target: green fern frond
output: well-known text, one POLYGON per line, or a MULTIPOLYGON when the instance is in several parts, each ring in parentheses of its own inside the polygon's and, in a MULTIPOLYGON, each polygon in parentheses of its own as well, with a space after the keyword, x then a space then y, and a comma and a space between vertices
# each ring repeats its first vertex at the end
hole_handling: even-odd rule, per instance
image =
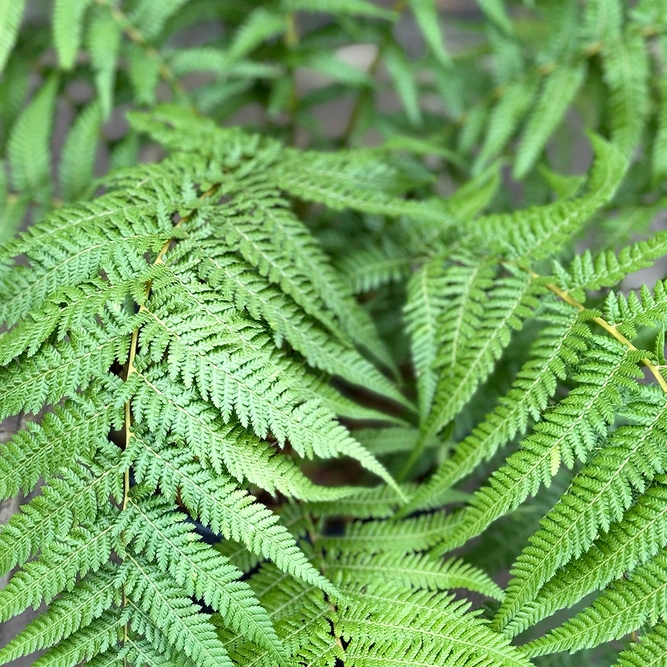
POLYGON ((412 357, 417 376, 420 411, 423 419, 428 416, 437 390, 439 378, 448 376, 456 366, 460 356, 465 357, 465 343, 481 325, 481 316, 487 296, 486 292, 493 284, 494 267, 484 261, 477 261, 462 257, 460 263, 446 267, 442 258, 436 256, 424 264, 408 283, 408 294, 404 311, 406 319, 406 329, 412 340, 412 357))
POLYGON ((0 4, 0 74, 2 73, 16 41, 25 8, 25 0, 3 0, 0 4))
POLYGON ((415 75, 409 62, 402 48, 391 42, 385 50, 385 64, 405 111, 407 118, 412 126, 417 127, 422 124, 422 116, 419 98, 419 91, 415 81, 415 75))
POLYGON ((447 305, 446 294, 443 293, 447 283, 447 278, 452 272, 445 272, 443 258, 437 257, 425 263, 409 280, 407 288, 407 296, 404 312, 407 333, 411 335, 411 352, 417 378, 420 413, 424 418, 430 410, 437 384, 437 375, 433 367, 437 350, 438 330, 447 305))
POLYGON ((132 295, 141 295, 144 289, 145 282, 155 275, 153 271, 141 272, 136 278, 115 280, 113 268, 108 266, 108 281, 97 279, 91 280, 74 287, 64 288, 51 296, 37 309, 22 320, 14 327, 0 335, 0 361, 5 364, 20 356, 31 357, 38 353, 42 344, 52 337, 61 342, 72 332, 84 333, 92 317, 103 317, 107 310, 116 313, 122 312, 126 298, 132 295))
POLYGON ((322 2, 319 0, 282 0, 282 6, 284 10, 289 12, 300 11, 328 12, 340 15, 363 16, 374 17, 389 20, 396 18, 395 12, 377 6, 364 0, 325 0, 322 2))
POLYGON ((454 447, 450 457, 441 464, 427 483, 422 485, 403 511, 407 512, 422 507, 428 502, 436 501, 456 483, 471 473, 482 461, 490 459, 496 452, 518 434, 525 434, 531 420, 538 420, 557 388, 557 381, 567 376, 567 367, 575 364, 586 348, 586 341, 590 336, 590 331, 585 322, 585 317, 579 316, 566 306, 550 304, 549 309, 543 316, 547 323, 536 339, 531 349, 531 357, 519 371, 511 388, 501 399, 499 405, 476 426, 472 433, 454 447))
MULTIPOLYGON (((338 658, 343 659, 344 655, 338 641, 331 633, 332 624, 337 619, 332 606, 316 588, 289 577, 271 565, 264 565, 250 578, 249 582, 275 626, 282 643, 287 648, 293 664, 327 665, 338 658)), ((218 629, 235 663, 247 667, 270 667, 275 664, 275 660, 269 652, 239 640, 236 636, 218 629)))
POLYGON ((634 643, 628 648, 620 654, 618 661, 614 666, 621 667, 657 667, 667 659, 667 629, 664 623, 659 623, 653 627, 652 631, 642 636, 641 643, 634 643))
POLYGON ((472 566, 457 559, 442 560, 423 554, 386 553, 373 555, 365 553, 360 554, 340 552, 328 563, 327 572, 331 574, 334 583, 342 587, 358 584, 386 584, 390 582, 396 586, 437 591, 459 588, 475 591, 494 599, 502 599, 504 593, 487 575, 472 566))
POLYGON ((117 273, 121 267, 126 267, 136 276, 141 274, 140 266, 147 267, 142 253, 158 249, 174 234, 172 226, 166 215, 156 215, 156 203, 138 202, 127 204, 126 195, 112 193, 94 202, 59 210, 41 226, 36 226, 7 247, 5 256, 26 255, 30 262, 30 267, 18 267, 8 261, 3 263, 0 287, 3 296, 0 315, 8 324, 13 324, 41 306, 48 297, 62 288, 79 285, 97 277, 101 267, 117 273), (49 254, 42 253, 42 244, 49 239, 49 254))
POLYGON ((659 475, 625 514, 621 521, 611 526, 609 532, 598 537, 587 552, 563 566, 555 577, 545 583, 538 593, 534 601, 526 605, 507 625, 506 632, 516 635, 559 609, 570 606, 593 591, 601 589, 638 565, 646 562, 667 544, 667 535, 664 531, 667 493, 664 487, 664 479, 659 475))
POLYGON ((64 467, 71 465, 79 457, 90 461, 96 448, 106 444, 109 431, 112 425, 118 427, 122 421, 121 412, 110 393, 100 388, 96 396, 74 397, 44 416, 41 423, 29 422, 24 430, 19 431, 3 446, 0 461, 0 497, 5 498, 16 496, 21 492, 28 494, 33 490, 41 479, 48 481, 64 467))
POLYGON ((545 7, 544 17, 553 28, 545 45, 537 59, 548 58, 559 63, 566 62, 575 55, 578 44, 578 33, 581 23, 581 10, 576 2, 567 1, 556 5, 545 7))
POLYGON ((382 521, 354 522, 348 526, 343 537, 325 537, 320 541, 324 548, 334 549, 342 553, 375 553, 398 552, 405 553, 425 551, 441 541, 447 532, 453 530, 454 524, 452 516, 443 511, 395 521, 382 521))
MULTIPOLYGON (((328 336, 285 295, 259 277, 250 269, 233 257, 209 257, 202 262, 200 274, 212 288, 219 290, 242 311, 246 311, 255 319, 261 319, 268 323, 280 342, 283 338, 303 356, 311 366, 333 375, 337 375, 352 383, 367 387, 408 407, 412 407, 410 402, 370 364, 353 349, 328 336)), ((387 353, 375 347, 375 354, 385 359, 387 353)))
POLYGON ((601 531, 608 532, 611 523, 620 520, 633 501, 635 494, 644 492, 649 481, 665 470, 662 452, 666 442, 664 415, 665 401, 659 389, 655 392, 645 391, 637 400, 642 402, 642 407, 631 404, 630 409, 636 416, 634 425, 620 426, 595 453, 590 462, 573 479, 569 488, 550 512, 543 518, 541 527, 530 539, 530 544, 516 561, 505 599, 494 620, 494 626, 500 630, 531 599, 544 582, 551 578, 560 566, 587 550, 601 531))
POLYGON ((534 430, 521 444, 520 449, 509 457, 503 466, 492 475, 488 485, 477 491, 469 507, 464 510, 460 521, 451 538, 445 540, 442 549, 456 548, 478 534, 493 521, 515 508, 527 497, 535 494, 541 485, 548 485, 563 463, 571 469, 577 459, 586 460, 600 437, 606 435, 608 425, 614 420, 615 412, 623 403, 623 391, 634 389, 636 379, 641 373, 637 366, 641 353, 599 336, 593 336, 590 347, 575 378, 580 383, 566 398, 545 414, 534 430))
MULTIPOLYGON (((90 573, 75 585, 76 577, 72 575, 70 584, 71 590, 66 591, 50 604, 48 610, 29 623, 22 631, 0 650, 0 664, 6 664, 16 659, 55 644, 83 628, 89 626, 105 612, 120 595, 120 585, 117 566, 107 565, 95 572, 90 573)), ((2 592, 4 597, 12 593, 23 596, 25 592, 20 583, 13 586, 11 582, 2 592)), ((21 605, 23 597, 17 597, 14 602, 14 608, 25 608, 31 604, 21 605)), ((43 576, 56 576, 52 565, 43 576)), ((37 607, 41 600, 34 596, 32 604, 37 607)), ((108 559, 108 551, 103 559, 108 559)), ((21 576, 19 572, 14 578, 21 576)))
MULTIPOLYGON (((187 274, 170 265, 168 269, 163 267, 151 277, 151 303, 145 309, 151 316, 144 330, 142 341, 150 355, 159 360, 169 346, 170 373, 181 376, 189 386, 192 374, 185 367, 194 363, 201 363, 213 344, 228 349, 238 357, 262 366, 281 379, 294 395, 302 400, 317 399, 351 417, 380 417, 380 413, 365 411, 359 406, 347 401, 324 383, 307 374, 306 370, 278 350, 262 327, 241 317, 234 317, 234 305, 224 299, 213 289, 193 280, 187 274), (183 345, 179 336, 186 336, 187 344, 183 345), (169 337, 169 332, 175 328, 175 334, 169 337)), ((365 374, 367 386, 383 394, 397 395, 395 387, 361 356, 355 355, 351 348, 343 348, 344 353, 360 378, 365 374)), ((205 399, 210 392, 201 386, 200 391, 205 399)), ((280 299, 280 294, 271 289, 271 294, 280 299)), ((349 370, 345 376, 348 380, 352 374, 349 370)))
POLYGON ((466 223, 474 219, 479 213, 490 205, 497 194, 501 184, 500 171, 502 161, 498 160, 482 171, 460 187, 447 199, 447 208, 456 218, 466 223))
MULTIPOLYGON (((420 434, 418 428, 401 425, 396 428, 361 429, 354 432, 355 438, 376 456, 381 456, 401 452, 407 452, 413 449, 419 438, 420 434)), ((428 444, 436 444, 433 442, 428 444)))
POLYGON ((483 144, 474 166, 474 172, 478 173, 494 159, 500 155, 516 131, 523 117, 529 110, 536 88, 536 83, 533 79, 509 84, 501 99, 493 109, 487 124, 487 129, 483 144))
POLYGON ((93 103, 83 110, 69 132, 63 151, 60 167, 60 180, 63 198, 68 201, 74 201, 82 197, 87 191, 93 178, 98 137, 102 122, 101 110, 98 104, 93 103))
POLYGON ((122 497, 119 456, 109 451, 108 443, 101 453, 97 455, 94 461, 73 461, 61 469, 60 474, 42 487, 42 492, 22 507, 21 511, 15 514, 0 532, 0 571, 4 574, 16 566, 24 563, 41 548, 56 539, 63 538, 77 525, 89 525, 93 523, 101 510, 107 506, 110 497, 117 499, 122 497))
MULTIPOLYGON (((338 516, 351 517, 360 519, 387 518, 394 516, 398 507, 404 502, 403 497, 399 495, 396 489, 388 485, 383 485, 366 489, 355 488, 355 492, 332 501, 320 501, 310 502, 308 506, 310 513, 315 517, 338 516)), ((417 488, 412 484, 402 484, 401 489, 405 497, 410 497, 417 488)), ((453 491, 450 498, 457 499, 457 494, 453 491)), ((406 451, 410 451, 412 447, 408 447, 406 451)))
POLYGON ((340 155, 331 155, 324 153, 309 153, 287 152, 284 160, 271 176, 278 186, 294 196, 309 201, 321 203, 335 210, 348 208, 366 213, 396 217, 405 216, 418 221, 437 223, 444 227, 453 225, 454 220, 447 212, 444 204, 402 199, 396 196, 393 188, 387 191, 386 174, 388 169, 375 159, 370 160, 362 154, 356 159, 355 151, 340 155))
POLYGON ((526 655, 531 656, 566 650, 573 651, 597 645, 603 642, 621 638, 630 632, 639 628, 647 622, 653 625, 663 620, 667 614, 667 579, 665 575, 666 556, 663 549, 648 562, 638 567, 630 574, 628 579, 621 579, 606 589, 591 605, 561 626, 553 630, 543 637, 532 641, 522 646, 526 655))
POLYGON ((172 447, 158 447, 144 436, 133 434, 134 446, 129 450, 132 457, 137 481, 144 482, 149 489, 154 490, 159 486, 161 493, 171 502, 179 497, 191 514, 199 519, 216 533, 220 533, 229 539, 242 542, 252 551, 256 551, 275 562, 281 569, 327 590, 333 590, 330 585, 313 567, 298 548, 289 532, 278 523, 277 516, 255 501, 245 492, 239 490, 234 482, 222 475, 216 475, 198 463, 188 451, 172 451, 172 447))
POLYGON ((558 173, 550 169, 543 165, 539 165, 538 168, 540 174, 560 198, 568 198, 576 196, 580 191, 585 181, 585 177, 580 175, 568 176, 558 173))
POLYGON ((87 29, 85 37, 85 44, 91 58, 91 63, 94 73, 94 81, 101 108, 102 116, 105 121, 110 116, 114 100, 114 89, 116 70, 117 65, 116 60, 119 54, 122 38, 122 28, 109 12, 100 6, 91 8, 92 17, 87 29))
POLYGON ((149 0, 140 0, 135 5, 128 17, 131 24, 135 26, 147 40, 151 40, 160 34, 165 24, 173 15, 177 13, 182 6, 186 4, 186 0, 167 0, 157 5, 149 0))
POLYGON ((133 91, 133 95, 140 104, 152 106, 157 102, 156 93, 156 89, 160 80, 160 62, 155 58, 147 58, 144 49, 137 45, 131 44, 128 49, 128 75, 133 91))
POLYGON ((604 287, 611 287, 616 285, 628 275, 634 272, 653 265, 656 259, 662 256, 667 246, 667 235, 663 232, 658 232, 650 238, 622 248, 618 253, 609 251, 594 256, 589 250, 575 257, 567 270, 556 263, 555 268, 559 284, 569 291, 581 289, 586 290, 598 290, 604 287))
POLYGON ((514 30, 503 0, 478 0, 478 4, 482 10, 494 24, 509 34, 513 34, 514 30))
POLYGON ((257 7, 247 15, 243 23, 235 32, 227 52, 227 67, 241 59, 257 47, 265 40, 284 32, 286 23, 285 14, 262 7, 257 7))
MULTIPOLYGON (((266 207, 262 207, 257 200, 253 201, 252 218, 240 211, 229 220, 222 219, 220 235, 215 238, 224 238, 230 250, 237 250, 249 264, 272 283, 276 284, 310 315, 321 321, 323 325, 336 332, 337 326, 328 320, 328 311, 335 314, 343 328, 359 344, 373 351, 380 345, 370 320, 351 298, 345 298, 345 287, 329 266, 322 252, 307 229, 284 209, 280 200, 269 196, 266 207), (272 253, 275 248, 280 248, 281 257, 272 253)), ((257 193, 258 200, 262 194, 257 193)))
POLYGON ((656 181, 664 177, 667 173, 667 81, 664 76, 660 83, 661 93, 660 108, 658 114, 658 130, 653 147, 652 156, 652 173, 653 177, 656 181))
POLYGON ((605 300, 603 312, 606 320, 624 334, 632 338, 636 336, 637 326, 662 326, 665 321, 664 305, 667 301, 667 284, 658 280, 652 293, 647 286, 642 286, 638 295, 631 291, 627 296, 610 292, 605 300))
POLYGON ((358 251, 354 251, 343 257, 338 265, 339 270, 345 276, 352 292, 358 294, 370 292, 383 285, 404 280, 409 274, 409 270, 412 258, 406 250, 386 236, 382 243, 382 248, 373 245, 358 251))
POLYGON ((584 81, 586 74, 586 67, 582 64, 566 67, 560 67, 547 78, 540 93, 537 103, 528 120, 520 140, 520 146, 514 166, 514 177, 518 179, 524 178, 532 168, 552 133, 562 120, 572 101, 577 94, 584 81))
MULTIPOLYGON (((124 619, 117 610, 104 612, 91 626, 84 627, 60 642, 56 647, 48 651, 33 663, 39 667, 71 667, 85 661, 86 665, 105 664, 100 660, 91 660, 117 644, 119 632, 121 631, 124 619)), ((107 655, 105 659, 110 659, 111 655, 107 655)))
POLYGON ((667 250, 662 224, 666 9, 659 0, 522 3, 484 0, 464 28, 471 33, 450 56, 446 43, 462 26, 432 0, 399 1, 392 10, 366 0, 277 0, 270 2, 54 0, 53 4, 0 0, 0 419, 9 418, 0 445, 0 498, 20 507, 0 529, 0 622, 7 625, 31 607, 40 614, 0 650, 0 665, 39 652, 42 667, 125 667, 546 666, 663 664, 667 610, 667 447, 666 394, 667 281, 628 290, 640 270, 656 268, 667 250), (403 14, 419 32, 417 50, 402 47, 403 14), (335 102, 351 109, 331 124, 322 107, 335 102), (591 136, 593 167, 579 169, 587 148, 574 139, 591 136), (513 564, 505 588, 493 581, 513 564), (468 552, 450 553, 479 536, 468 552))
MULTIPOLYGON (((125 649, 122 656, 119 652, 113 657, 120 666, 128 659, 134 664, 138 664, 145 667, 182 667, 185 665, 192 667, 193 663, 184 657, 175 655, 176 656, 165 657, 165 653, 171 653, 166 641, 162 642, 156 639, 153 645, 148 639, 137 637, 128 637, 125 649), (154 644, 161 648, 155 649, 154 644)), ((146 633, 154 637, 158 634, 155 630, 154 631, 146 633)), ((110 664, 115 665, 114 661, 110 664)))
POLYGON ((499 279, 488 293, 489 301, 475 338, 470 340, 469 348, 462 352, 455 367, 450 366, 451 358, 436 357, 436 365, 445 367, 445 371, 440 375, 431 412, 423 427, 424 440, 428 440, 450 422, 460 409, 472 396, 477 386, 487 378, 495 362, 509 342, 512 331, 520 328, 524 319, 530 316, 539 303, 537 297, 544 289, 526 274, 499 279))
MULTIPOLYGON (((50 147, 53 117, 58 82, 54 75, 37 93, 26 110, 14 126, 9 137, 7 150, 12 183, 15 188, 28 191, 37 201, 45 201, 50 194, 50 170, 51 152, 50 147)), ((14 9, 9 18, 10 24, 14 15, 14 9)))
POLYGON ((586 4, 583 19, 582 36, 586 43, 604 42, 610 39, 617 38, 621 33, 623 22, 623 10, 622 3, 618 0, 611 0, 608 2, 604 0, 594 0, 586 4))
POLYGON ((96 380, 104 383, 108 375, 108 370, 116 359, 121 363, 126 362, 129 351, 129 339, 138 318, 125 315, 119 318, 120 322, 114 322, 112 317, 102 324, 92 323, 78 335, 73 335, 71 341, 64 341, 53 346, 45 345, 33 357, 13 361, 0 370, 3 388, 0 394, 3 405, 0 415, 4 418, 23 412, 37 413, 45 403, 55 404, 62 399, 88 387, 96 380))
POLYGON ((116 543, 113 537, 113 515, 96 517, 95 529, 88 526, 81 526, 74 529, 65 538, 53 540, 43 548, 41 555, 36 559, 28 562, 14 575, 0 596, 0 618, 7 620, 23 612, 29 607, 37 608, 43 599, 49 602, 65 589, 71 589, 79 577, 90 571, 95 571, 107 561, 116 543))
POLYGON ((217 552, 194 540, 193 529, 179 517, 173 506, 159 498, 143 498, 139 495, 129 501, 129 511, 124 513, 118 526, 135 554, 142 554, 153 562, 166 574, 171 575, 187 594, 201 600, 214 609, 235 632, 271 650, 279 661, 283 662, 285 655, 265 610, 259 605, 248 585, 238 580, 242 573, 217 552), (146 533, 146 527, 151 527, 151 533, 146 533))
POLYGON ((638 33, 627 28, 620 38, 608 43, 609 47, 603 49, 604 78, 609 90, 611 138, 623 155, 630 156, 642 134, 649 109, 648 81, 649 77, 649 63, 644 41, 638 33))
MULTIPOLYGON (((216 399, 216 382, 220 389, 228 385, 244 411, 236 409, 242 424, 255 430, 260 438, 265 438, 269 429, 280 443, 290 442, 300 456, 330 458, 344 455, 354 457, 367 469, 391 484, 395 484, 382 465, 349 435, 347 430, 336 422, 335 418, 312 400, 282 408, 274 402, 280 398, 280 393, 265 398, 268 386, 258 386, 245 394, 236 386, 241 382, 231 374, 214 375, 196 368, 195 373, 207 384, 214 405, 223 411, 223 419, 229 421, 230 405, 216 399)), ((251 438, 247 440, 244 448, 238 441, 231 449, 228 444, 235 441, 226 434, 218 412, 210 408, 208 403, 197 399, 194 390, 163 381, 164 369, 159 368, 146 374, 140 370, 136 371, 141 383, 133 398, 133 406, 138 416, 157 432, 166 435, 168 429, 191 446, 201 458, 220 471, 222 462, 232 475, 243 478, 247 472, 260 469, 252 460, 260 446, 251 438)), ((262 484, 269 476, 253 476, 252 481, 262 484)))
POLYGON ((489 630, 487 625, 474 614, 468 613, 469 603, 457 601, 451 596, 436 595, 426 591, 411 591, 385 585, 373 585, 364 590, 351 589, 350 600, 340 609, 340 629, 351 641, 345 652, 357 665, 385 664, 390 665, 408 664, 421 665, 433 664, 466 665, 471 653, 476 656, 477 664, 486 667, 499 666, 526 667, 532 663, 500 636, 489 630))
MULTIPOLYGON (((145 612, 153 625, 163 633, 168 643, 175 651, 182 652, 197 664, 203 667, 213 667, 217 665, 232 667, 232 663, 208 619, 190 600, 184 590, 179 588, 154 565, 140 557, 127 554, 124 567, 120 574, 123 582, 123 591, 131 603, 145 612)), ((133 627, 140 632, 145 632, 143 618, 133 616, 133 627)))
MULTIPOLYGON (((113 648, 92 658, 86 664, 92 667, 121 667, 123 661, 123 657, 129 655, 129 651, 123 651, 123 656, 121 656, 119 651, 113 648)), ((44 665, 40 665, 40 667, 49 667, 49 663, 45 663, 44 665)), ((164 662, 165 667, 170 663, 164 662)))
POLYGON ((470 351, 469 347, 476 331, 483 326, 484 313, 489 297, 489 291, 494 287, 495 267, 486 261, 454 257, 454 261, 458 260, 461 264, 448 267, 443 285, 434 285, 434 290, 447 299, 448 304, 437 316, 437 338, 430 343, 434 351, 439 341, 437 357, 432 363, 439 371, 449 374, 470 351))
POLYGON ((53 20, 53 39, 61 68, 65 70, 71 70, 73 66, 80 45, 84 15, 91 0, 57 0, 54 7, 53 20))
POLYGON ((627 162, 622 153, 613 145, 597 137, 591 137, 596 156, 589 182, 589 194, 576 199, 564 200, 542 206, 537 206, 517 213, 489 215, 476 221, 475 241, 492 246, 520 261, 529 258, 533 261, 552 256, 590 219, 592 215, 614 195, 625 173, 627 162))
POLYGON ((445 48, 443 31, 440 29, 436 3, 431 0, 418 0, 410 5, 426 42, 430 50, 442 66, 447 67, 451 64, 451 59, 445 48))

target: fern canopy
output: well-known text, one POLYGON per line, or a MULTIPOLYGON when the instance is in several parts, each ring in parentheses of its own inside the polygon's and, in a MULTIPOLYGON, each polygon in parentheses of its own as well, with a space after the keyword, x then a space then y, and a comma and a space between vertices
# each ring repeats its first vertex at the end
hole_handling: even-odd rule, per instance
POLYGON ((51 3, 0 0, 0 418, 21 423, 0 446, 0 500, 19 507, 0 530, 0 626, 31 619, 0 642, 0 666, 39 652, 38 667, 502 667, 667 665, 667 359, 667 284, 659 267, 667 253, 664 176, 667 171, 667 12, 661 0, 565 2, 479 0, 469 36, 435 0, 400 1, 391 9, 366 0, 273 0, 266 2, 55 0, 51 3), (327 115, 334 102, 346 111, 335 128, 327 115), (419 39, 405 43, 404 26, 419 39))

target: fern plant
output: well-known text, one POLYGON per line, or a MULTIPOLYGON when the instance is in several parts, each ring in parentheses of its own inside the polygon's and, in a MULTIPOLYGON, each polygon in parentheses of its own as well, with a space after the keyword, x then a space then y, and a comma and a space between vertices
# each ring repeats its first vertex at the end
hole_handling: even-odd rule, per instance
POLYGON ((34 654, 38 667, 169 666, 528 667, 532 665, 667 665, 667 361, 667 283, 655 274, 667 252, 667 233, 653 223, 665 202, 665 8, 659 0, 513 3, 479 0, 477 18, 444 32, 433 0, 400 1, 390 11, 363 0, 246 2, 57 0, 52 4, 0 0, 1 225, 0 276, 0 418, 32 415, 0 450, 0 499, 25 499, 0 532, 0 575, 12 574, 0 597, 0 625, 34 608, 37 616, 0 649, 0 665, 34 654), (351 98, 344 124, 333 133, 319 117, 320 105, 340 96, 351 98), (368 70, 348 64, 349 46, 375 44, 368 70), (398 21, 419 36, 420 54, 403 44, 398 21), (304 72, 316 71, 318 84, 312 91, 302 86, 304 72), (633 282, 638 271, 653 268, 650 284, 633 282))

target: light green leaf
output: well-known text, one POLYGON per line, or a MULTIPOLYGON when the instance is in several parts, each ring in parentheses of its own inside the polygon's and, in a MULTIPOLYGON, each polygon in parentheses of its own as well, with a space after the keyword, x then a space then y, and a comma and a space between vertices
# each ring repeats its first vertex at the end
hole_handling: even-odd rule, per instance
POLYGON ((0 0, 0 75, 4 69, 8 58, 15 44, 18 34, 25 7, 25 0, 0 0))
POLYGON ((53 21, 53 38, 61 68, 65 70, 71 70, 74 65, 77 53, 81 42, 82 26, 86 9, 92 0, 56 0, 54 8, 53 21))
POLYGON ((64 146, 60 166, 60 179, 63 198, 68 201, 75 201, 85 193, 93 178, 93 173, 102 118, 99 104, 93 102, 82 111, 71 128, 64 146))
POLYGON ((40 88, 12 129, 8 145, 8 154, 13 186, 20 191, 26 190, 34 197, 42 200, 46 199, 51 190, 50 174, 51 158, 50 141, 59 79, 52 77, 40 88))

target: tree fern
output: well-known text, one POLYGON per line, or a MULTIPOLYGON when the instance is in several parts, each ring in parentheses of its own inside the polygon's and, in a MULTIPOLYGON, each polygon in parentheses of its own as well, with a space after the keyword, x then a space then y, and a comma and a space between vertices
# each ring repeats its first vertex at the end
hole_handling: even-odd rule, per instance
POLYGON ((75 200, 85 193, 93 179, 97 140, 102 120, 99 105, 93 104, 80 115, 70 131, 63 151, 62 162, 60 168, 60 178, 63 196, 67 200, 75 200))
POLYGON ((12 182, 15 188, 28 191, 39 199, 43 198, 50 187, 50 152, 49 148, 52 120, 54 110, 57 80, 53 78, 35 96, 26 112, 13 127, 8 144, 8 158, 11 171, 12 182))
POLYGON ((57 0, 52 3, 0 1, 0 415, 10 432, 0 445, 0 501, 16 509, 0 531, 0 665, 26 657, 42 667, 346 666, 662 665, 666 650, 667 487, 665 450, 667 287, 659 268, 664 257, 664 35, 667 24, 663 3, 482 1, 465 26, 431 0, 383 6, 364 0, 278 0, 267 2, 57 0), (404 14, 418 41, 405 42, 404 14), (32 607, 33 619, 5 635, 32 607))
POLYGON ((652 632, 642 638, 641 644, 634 644, 620 655, 617 664, 621 667, 639 665, 645 665, 649 666, 658 665, 665 659, 666 652, 665 639, 665 632, 663 624, 658 624, 652 632))
POLYGON ((518 127, 524 115, 528 110, 534 94, 535 82, 530 80, 525 82, 518 82, 510 84, 501 100, 495 108, 488 122, 488 127, 484 142, 477 163, 478 171, 491 160, 499 155, 518 127))
MULTIPOLYGON (((319 498, 305 478, 260 441, 269 433, 306 456, 337 454, 353 455, 391 481, 382 468, 326 411, 323 400, 303 393, 292 381, 281 383, 277 376, 261 385, 248 384, 262 346, 270 363, 301 375, 300 365, 274 353, 260 326, 252 333, 249 321, 229 302, 194 285, 187 291, 193 277, 171 262, 165 266, 162 256, 169 253, 170 243, 164 239, 153 246, 155 271, 138 255, 120 258, 107 269, 101 282, 94 276, 104 259, 94 254, 85 258, 91 262, 67 273, 72 288, 63 311, 44 300, 50 287, 40 284, 31 307, 46 308, 51 317, 36 330, 36 315, 18 325, 25 336, 26 326, 39 333, 37 345, 26 351, 11 341, 20 339, 7 331, 5 415, 24 409, 38 411, 44 401, 57 402, 70 395, 73 407, 43 420, 46 437, 54 437, 66 416, 75 420, 82 406, 88 411, 85 431, 72 434, 70 455, 37 455, 46 466, 27 473, 28 480, 7 480, 9 493, 34 484, 35 476, 56 472, 56 476, 1 535, 14 559, 5 563, 8 569, 42 548, 49 565, 27 563, 10 586, 19 587, 24 578, 46 576, 53 567, 47 544, 96 519, 111 493, 121 504, 123 509, 104 532, 117 538, 123 562, 118 575, 129 625, 153 642, 151 627, 164 634, 170 649, 203 664, 229 659, 209 625, 186 601, 190 594, 218 607, 233 625, 229 604, 242 604, 255 620, 255 630, 249 630, 249 619, 236 622, 236 628, 281 654, 275 634, 250 594, 232 603, 240 573, 216 561, 215 553, 191 557, 192 568, 213 564, 232 590, 215 593, 201 571, 196 588, 166 563, 154 540, 147 540, 147 523, 154 532, 174 510, 168 505, 149 505, 143 512, 128 484, 130 465, 136 479, 171 502, 178 497, 193 516, 277 562, 280 568, 333 591, 298 550, 288 532, 276 523, 276 517, 239 489, 233 478, 246 479, 272 490, 319 498), (77 408, 77 394, 90 388, 90 374, 119 395, 109 399, 119 408, 125 403, 126 452, 122 464, 107 468, 110 461, 79 441, 91 432, 90 412, 104 403, 92 395, 77 408), (191 311, 179 312, 166 290, 174 284, 209 308, 198 329, 179 330, 191 311), (92 468, 81 468, 80 476, 53 464, 72 466, 81 449, 91 457, 92 468), (118 383, 108 372, 114 362, 128 365, 125 382, 118 383), (132 316, 116 304, 133 295, 139 300, 139 312, 132 316), (8 360, 19 355, 24 378, 16 377, 17 362, 8 360), (71 495, 72 508, 63 516, 63 502, 71 495), (123 287, 111 292, 106 288, 124 278, 123 287), (141 609, 146 615, 135 620, 131 609, 141 609), (135 288, 126 281, 137 269, 135 288), (48 340, 56 328, 61 342, 48 340), (225 431, 233 415, 240 422, 225 431), (229 333, 215 330, 223 321, 229 333), (96 299, 95 288, 106 290, 96 299), (54 515, 57 496, 60 510, 54 515), (251 356, 243 357, 250 344, 251 356)), ((87 557, 53 582, 31 583, 11 595, 16 604, 34 604, 75 583, 71 576, 97 568, 110 555, 110 546, 87 557)), ((115 215, 105 206, 93 209, 90 224, 57 214, 45 223, 51 234, 71 233, 71 226, 83 224, 95 237, 98 219, 115 215)), ((146 214, 167 221, 160 191, 153 204, 143 198, 146 214)), ((60 268, 56 258, 33 270, 46 272, 36 280, 32 268, 25 270, 29 285, 60 268)), ((39 430, 16 436, 34 447, 46 445, 39 430)), ((22 242, 27 254, 47 228, 36 227, 22 242)), ((79 236, 84 255, 92 238, 84 232, 79 236)), ((176 537, 172 547, 192 549, 191 543, 176 537)), ((118 237, 110 230, 104 241, 117 247, 118 237)), ((194 234, 200 234, 199 216, 191 214, 194 234)), ((280 244, 291 252, 292 235, 280 244)), ((103 424, 116 420, 107 410, 103 424)), ((9 616, 20 610, 9 607, 9 616)), ((13 318, 22 318, 22 309, 13 318)))
POLYGON ((526 665, 530 664, 516 649, 491 632, 483 621, 465 615, 468 605, 460 601, 456 602, 450 597, 438 598, 427 592, 396 591, 385 586, 378 586, 357 593, 340 613, 340 624, 344 634, 352 637, 348 652, 355 664, 363 665, 384 664, 440 664, 464 665, 475 654, 479 665, 526 665), (416 618, 424 619, 419 623, 414 622, 416 618), (397 633, 401 640, 395 640, 397 633))
MULTIPOLYGON (((432 437, 446 425, 469 399, 479 383, 488 377, 494 361, 498 359, 504 347, 508 344, 512 329, 521 327, 521 320, 530 315, 537 302, 533 295, 541 290, 540 285, 534 285, 526 274, 509 277, 498 283, 489 298, 493 308, 480 324, 485 332, 481 339, 476 337, 471 343, 471 349, 463 354, 453 373, 443 373, 436 388, 433 407, 424 427, 425 439, 432 437)), ((445 359, 436 359, 436 364, 445 363, 445 359)))

